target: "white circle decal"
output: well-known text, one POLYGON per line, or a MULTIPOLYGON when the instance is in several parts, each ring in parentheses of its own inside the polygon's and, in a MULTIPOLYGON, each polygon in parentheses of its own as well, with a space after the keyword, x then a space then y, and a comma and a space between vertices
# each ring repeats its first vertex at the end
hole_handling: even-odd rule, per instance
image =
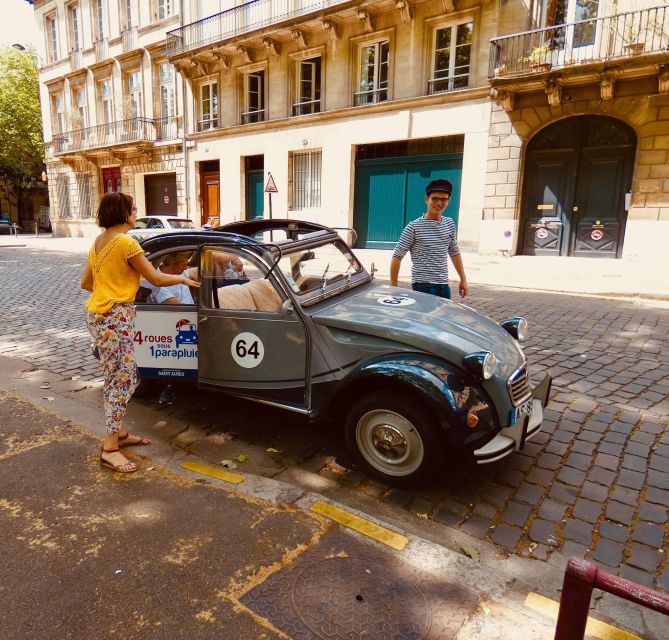
POLYGON ((233 340, 231 346, 231 354, 236 363, 240 366, 246 368, 253 368, 257 366, 262 362, 264 355, 264 347, 262 341, 255 334, 248 332, 244 332, 237 335, 233 340))
POLYGON ((411 305, 415 303, 415 299, 410 298, 405 296, 391 296, 379 297, 377 300, 379 304, 390 306, 406 306, 411 305))

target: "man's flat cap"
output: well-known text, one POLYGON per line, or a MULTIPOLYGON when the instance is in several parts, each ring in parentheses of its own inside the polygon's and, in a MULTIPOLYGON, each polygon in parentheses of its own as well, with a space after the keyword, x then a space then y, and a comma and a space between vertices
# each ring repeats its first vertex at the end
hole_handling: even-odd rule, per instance
POLYGON ((453 187, 451 182, 447 180, 443 179, 432 180, 427 186, 426 189, 426 195, 428 196, 434 192, 444 192, 450 195, 452 194, 453 187))

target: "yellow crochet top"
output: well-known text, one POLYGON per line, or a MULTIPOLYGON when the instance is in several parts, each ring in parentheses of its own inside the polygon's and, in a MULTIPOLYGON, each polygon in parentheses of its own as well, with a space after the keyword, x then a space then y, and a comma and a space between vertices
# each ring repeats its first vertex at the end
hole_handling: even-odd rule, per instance
POLYGON ((120 234, 112 238, 104 247, 97 256, 94 243, 88 254, 88 259, 93 275, 94 282, 92 295, 87 302, 86 308, 93 313, 107 313, 115 303, 134 302, 140 282, 140 274, 129 265, 128 259, 143 252, 137 240, 125 234, 120 234))

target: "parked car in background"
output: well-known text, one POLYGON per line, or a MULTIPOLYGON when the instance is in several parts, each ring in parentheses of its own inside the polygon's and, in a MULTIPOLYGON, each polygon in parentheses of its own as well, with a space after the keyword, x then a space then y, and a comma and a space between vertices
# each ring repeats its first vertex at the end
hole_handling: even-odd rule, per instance
POLYGON ((19 233, 23 230, 20 226, 12 221, 7 214, 0 215, 0 234, 10 234, 15 232, 19 233))
POLYGON ((128 234, 140 241, 158 234, 180 231, 196 230, 200 228, 192 220, 174 215, 149 215, 137 219, 135 228, 131 229, 128 234))
POLYGON ((193 292, 193 304, 152 304, 138 298, 135 348, 138 370, 144 387, 154 379, 190 379, 205 388, 279 407, 316 419, 320 416, 334 418, 334 423, 315 422, 321 429, 341 425, 348 445, 365 471, 389 483, 406 486, 432 479, 450 456, 470 456, 480 464, 491 463, 519 451, 540 430, 552 378, 548 375, 538 384, 532 384, 525 354, 519 344, 527 335, 527 322, 519 315, 499 323, 462 304, 431 295, 377 283, 334 229, 304 221, 263 219, 229 224, 218 229, 164 234, 141 242, 148 258, 156 266, 171 253, 189 254, 191 267, 197 267, 201 287, 193 292))

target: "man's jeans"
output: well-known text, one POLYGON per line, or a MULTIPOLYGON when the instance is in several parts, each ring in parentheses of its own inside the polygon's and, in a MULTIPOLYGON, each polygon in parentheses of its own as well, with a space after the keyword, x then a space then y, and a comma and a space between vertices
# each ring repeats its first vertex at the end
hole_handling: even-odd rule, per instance
POLYGON ((451 300, 451 293, 450 286, 447 284, 420 282, 412 283, 412 290, 418 291, 446 298, 451 300))

